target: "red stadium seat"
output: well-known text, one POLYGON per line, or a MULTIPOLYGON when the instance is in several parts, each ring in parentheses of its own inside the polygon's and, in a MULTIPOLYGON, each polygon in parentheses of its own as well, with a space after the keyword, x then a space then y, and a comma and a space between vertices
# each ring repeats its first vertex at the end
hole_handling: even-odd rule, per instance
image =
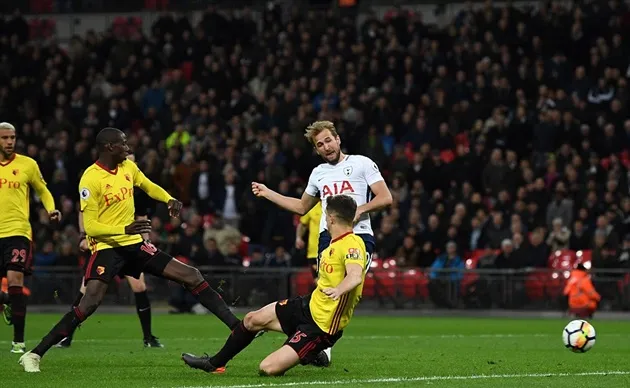
POLYGON ((396 294, 396 272, 387 270, 378 270, 374 271, 375 281, 375 291, 379 296, 394 297, 396 294))
POLYGON ((556 298, 560 297, 563 293, 564 288, 566 285, 567 280, 570 276, 570 269, 566 269, 568 270, 549 273, 548 277, 545 283, 545 293, 547 297, 556 298))
POLYGON ((374 297, 375 295, 375 285, 374 274, 370 271, 366 276, 364 283, 363 294, 364 297, 374 297))
POLYGON ((398 277, 398 280, 397 284, 402 291, 402 295, 408 298, 415 299, 419 298, 423 299, 428 298, 428 280, 422 271, 414 269, 403 271, 402 276, 398 277))
POLYGON ((587 269, 591 267, 592 254, 592 250, 580 250, 582 251, 577 251, 576 254, 577 262, 583 264, 587 269))
POLYGON ((300 271, 293 276, 293 283, 294 295, 305 295, 309 294, 312 288, 313 284, 313 279, 312 274, 308 271, 300 271))
POLYGON ((554 252, 549 256, 548 263, 548 267, 553 269, 562 270, 569 270, 574 269, 578 262, 577 256, 575 252, 571 250, 566 249, 564 250, 558 250, 554 252))
POLYGON ((548 272, 544 271, 537 271, 527 275, 525 282, 526 293, 530 301, 535 301, 544 299, 545 295, 545 287, 546 281, 549 276, 548 272))

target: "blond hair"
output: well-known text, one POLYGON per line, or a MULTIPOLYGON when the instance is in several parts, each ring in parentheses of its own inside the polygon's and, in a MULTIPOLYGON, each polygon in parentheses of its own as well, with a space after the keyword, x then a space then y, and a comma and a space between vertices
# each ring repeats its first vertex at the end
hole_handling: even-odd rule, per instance
POLYGON ((331 121, 317 121, 307 126, 304 136, 309 142, 315 146, 315 137, 325 130, 329 130, 332 136, 338 137, 338 134, 334 125, 331 121))
POLYGON ((7 122, 1 122, 0 125, 0 129, 6 129, 15 131, 15 127, 11 124, 7 122))

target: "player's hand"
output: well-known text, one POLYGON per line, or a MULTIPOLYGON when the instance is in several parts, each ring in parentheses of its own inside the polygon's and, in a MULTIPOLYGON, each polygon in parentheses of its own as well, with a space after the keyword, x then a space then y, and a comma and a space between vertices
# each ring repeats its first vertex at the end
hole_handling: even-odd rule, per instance
POLYGON ((363 213, 363 212, 358 206, 357 208, 354 219, 353 224, 357 224, 359 221, 363 213))
POLYGON ((305 247, 305 243, 303 239, 300 237, 296 237, 295 243, 295 247, 298 249, 303 249, 305 247))
POLYGON ((260 183, 254 182, 252 182, 252 192, 255 196, 260 197, 266 198, 267 195, 269 190, 265 185, 260 183))
POLYGON ((62 215, 60 211, 56 209, 50 212, 49 213, 49 217, 50 221, 55 222, 60 222, 62 218, 62 215))
POLYGON ((333 300, 338 300, 342 295, 342 293, 336 288, 327 288, 322 290, 323 293, 333 300))
POLYGON ((170 199, 167 205, 169 210, 169 215, 172 217, 179 217, 180 212, 183 206, 183 203, 178 200, 174 199, 170 199))
POLYGON ((79 242, 79 248, 81 252, 85 252, 88 251, 88 245, 87 240, 88 239, 84 238, 79 242))
POLYGON ((125 227, 125 234, 132 235, 138 234, 149 233, 151 232, 151 221, 149 220, 138 220, 133 222, 125 227))

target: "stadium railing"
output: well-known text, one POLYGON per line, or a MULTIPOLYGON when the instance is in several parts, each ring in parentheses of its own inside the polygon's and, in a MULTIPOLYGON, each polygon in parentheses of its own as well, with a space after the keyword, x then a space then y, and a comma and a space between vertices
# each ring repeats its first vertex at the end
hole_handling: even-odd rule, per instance
MULTIPOLYGON (((434 271, 430 269, 408 268, 381 268, 371 269, 366 278, 361 306, 399 309, 422 308, 473 309, 529 309, 566 310, 566 297, 562 294, 571 271, 540 268, 529 268, 514 270, 483 269, 445 270, 434 271)), ((210 284, 221 292, 228 303, 236 307, 257 307, 272 301, 310 292, 313 287, 313 281, 309 270, 304 268, 254 268, 200 267, 210 284)), ((30 290, 30 303, 46 305, 56 304, 67 305, 73 300, 80 286, 82 271, 73 267, 47 267, 34 269, 33 275, 27 278, 27 285, 30 290)), ((591 269, 593 284, 602 296, 601 310, 630 310, 630 269, 604 270, 591 269)), ((147 281, 152 301, 158 306, 186 294, 181 286, 172 282, 148 276, 147 281)), ((128 305, 134 303, 133 295, 124 279, 116 279, 111 286, 104 304, 128 305)))

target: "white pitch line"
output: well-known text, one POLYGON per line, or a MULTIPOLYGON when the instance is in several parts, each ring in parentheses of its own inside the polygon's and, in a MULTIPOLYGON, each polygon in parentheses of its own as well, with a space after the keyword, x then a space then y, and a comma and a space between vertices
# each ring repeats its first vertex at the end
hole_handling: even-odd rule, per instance
POLYGON ((379 384, 414 382, 449 381, 483 380, 498 379, 538 378, 557 377, 575 377, 598 376, 605 376, 609 375, 622 376, 630 375, 630 371, 600 371, 598 372, 566 373, 542 373, 520 374, 506 374, 445 376, 399 377, 385 378, 363 379, 306 381, 283 383, 266 383, 254 384, 232 385, 192 386, 184 386, 176 388, 254 388, 277 387, 309 386, 330 385, 379 384))
MULTIPOLYGON (((507 333, 503 334, 472 334, 468 335, 462 334, 421 335, 367 335, 363 336, 359 335, 354 336, 350 335, 341 337, 346 340, 384 340, 407 339, 443 339, 466 338, 494 338, 498 339, 505 338, 537 338, 558 337, 561 335, 538 333, 540 334, 522 334, 524 333, 514 334, 507 333)), ((111 338, 83 339, 73 339, 73 342, 84 343, 133 343, 140 341, 137 339, 125 338, 121 339, 111 338)), ((160 337, 166 341, 184 341, 207 342, 218 341, 225 342, 227 335, 223 337, 186 337, 176 338, 160 337)), ((630 333, 626 334, 622 333, 608 333, 605 337, 621 337, 625 338, 630 337, 630 333)), ((12 341, 0 341, 0 344, 10 344, 12 341)), ((29 342, 35 342, 35 340, 30 340, 29 342)))

